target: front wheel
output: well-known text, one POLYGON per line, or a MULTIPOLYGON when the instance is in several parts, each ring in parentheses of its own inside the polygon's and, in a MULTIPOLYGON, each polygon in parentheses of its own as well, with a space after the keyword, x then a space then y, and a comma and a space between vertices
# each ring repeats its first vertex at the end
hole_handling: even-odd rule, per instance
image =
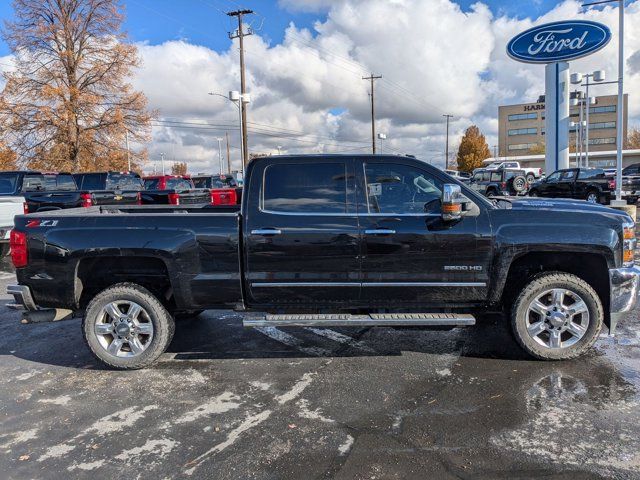
POLYGON ((131 283, 120 283, 107 288, 99 293, 92 299, 87 307, 82 325, 85 340, 89 348, 96 358, 111 368, 126 370, 143 368, 151 364, 166 350, 172 339, 175 328, 174 319, 159 300, 150 292, 142 286, 131 283))
POLYGON ((526 285, 514 303, 511 314, 512 329, 518 342, 527 353, 536 358, 546 360, 562 360, 575 358, 583 354, 594 344, 600 333, 603 321, 603 309, 601 301, 594 289, 586 282, 575 275, 559 272, 551 272, 539 276, 526 285))
POLYGON ((531 173, 530 173, 526 175, 526 179, 528 184, 532 184, 536 181, 536 177, 531 173))

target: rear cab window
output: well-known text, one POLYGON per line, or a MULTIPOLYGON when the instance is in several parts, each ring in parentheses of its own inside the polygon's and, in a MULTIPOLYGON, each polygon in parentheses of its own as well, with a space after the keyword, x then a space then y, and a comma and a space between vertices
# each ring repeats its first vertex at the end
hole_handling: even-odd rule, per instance
POLYGON ((185 190, 189 190, 194 188, 190 180, 181 178, 168 178, 166 181, 166 189, 185 190))
POLYGON ((0 175, 0 195, 6 195, 15 193, 17 189, 18 185, 19 173, 3 172, 0 175))
POLYGON ((211 178, 209 177, 200 177, 198 178, 194 178, 192 179, 195 186, 195 188, 212 188, 211 185, 211 178))
POLYGON ((318 214, 342 214, 347 213, 348 184, 347 179, 347 165, 343 162, 319 163, 305 163, 270 164, 265 168, 263 176, 261 202, 261 209, 267 213, 318 214))
POLYGON ((602 169, 584 169, 579 171, 578 179, 588 179, 603 178, 606 176, 604 170, 602 169))
POLYGON ((129 190, 138 191, 143 189, 142 182, 139 176, 135 174, 123 173, 110 173, 107 175, 106 186, 106 190, 129 190))

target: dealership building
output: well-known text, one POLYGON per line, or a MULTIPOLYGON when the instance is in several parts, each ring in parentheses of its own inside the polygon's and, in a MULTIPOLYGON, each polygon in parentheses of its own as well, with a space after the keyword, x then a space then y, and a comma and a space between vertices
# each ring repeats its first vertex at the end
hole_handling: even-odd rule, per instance
MULTIPOLYGON (((499 157, 510 159, 518 159, 518 157, 526 157, 544 152, 545 136, 545 99, 542 95, 537 102, 514 105, 499 106, 499 157)), ((601 152, 616 150, 617 108, 617 95, 612 95, 595 97, 596 103, 589 106, 589 153, 601 152)), ((628 95, 624 95, 624 110, 623 138, 627 138, 627 129, 628 95)), ((570 111, 570 120, 578 125, 580 113, 579 106, 571 106, 570 111)), ((576 128, 572 127, 570 131, 569 143, 571 152, 575 151, 576 139, 576 128)), ((583 106, 583 120, 586 120, 585 113, 583 106)))

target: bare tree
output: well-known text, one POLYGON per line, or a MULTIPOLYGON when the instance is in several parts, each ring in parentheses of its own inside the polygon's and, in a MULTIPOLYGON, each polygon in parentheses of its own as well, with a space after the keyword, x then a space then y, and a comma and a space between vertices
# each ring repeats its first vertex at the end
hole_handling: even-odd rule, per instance
MULTIPOLYGON (((151 114, 144 94, 133 90, 127 79, 140 63, 135 46, 125 43, 125 36, 120 30, 123 19, 122 8, 118 0, 14 0, 15 20, 6 22, 2 35, 14 53, 15 70, 4 74, 6 85, 0 97, 0 137, 18 156, 22 162, 33 168, 80 171, 95 169, 125 169, 127 164, 126 139, 135 144, 141 144, 149 140, 151 114)), ((130 151, 134 166, 146 158, 146 148, 130 151)))

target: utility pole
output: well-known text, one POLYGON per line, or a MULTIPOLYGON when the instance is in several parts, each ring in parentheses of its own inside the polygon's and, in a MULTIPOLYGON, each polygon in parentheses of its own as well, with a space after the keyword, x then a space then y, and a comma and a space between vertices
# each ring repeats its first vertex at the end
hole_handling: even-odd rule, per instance
POLYGON ((446 138, 445 159, 445 169, 449 169, 449 124, 450 120, 453 116, 454 115, 445 114, 442 116, 446 118, 446 138))
POLYGON ((222 145, 221 147, 222 138, 218 137, 216 139, 218 143, 218 147, 219 165, 219 172, 221 176, 224 172, 222 152, 222 145))
POLYGON ((243 16, 254 13, 249 9, 243 9, 241 10, 227 12, 227 15, 231 17, 237 17, 238 21, 238 27, 237 31, 229 34, 229 38, 232 40, 238 37, 239 41, 240 67, 241 83, 241 97, 240 101, 241 115, 242 145, 243 157, 245 166, 249 157, 248 152, 246 107, 243 104, 242 99, 246 92, 245 70, 244 51, 244 37, 252 35, 251 28, 245 33, 243 29, 243 16))
POLYGON ((225 132, 226 140, 227 163, 227 165, 229 175, 232 171, 231 166, 230 153, 229 136, 228 132, 225 132))
POLYGON ((381 75, 375 76, 372 72, 369 77, 362 77, 363 80, 369 80, 371 89, 370 93, 371 105, 371 125, 372 147, 372 152, 375 156, 376 152, 376 145, 375 122, 375 114, 374 91, 374 81, 383 77, 381 75))

